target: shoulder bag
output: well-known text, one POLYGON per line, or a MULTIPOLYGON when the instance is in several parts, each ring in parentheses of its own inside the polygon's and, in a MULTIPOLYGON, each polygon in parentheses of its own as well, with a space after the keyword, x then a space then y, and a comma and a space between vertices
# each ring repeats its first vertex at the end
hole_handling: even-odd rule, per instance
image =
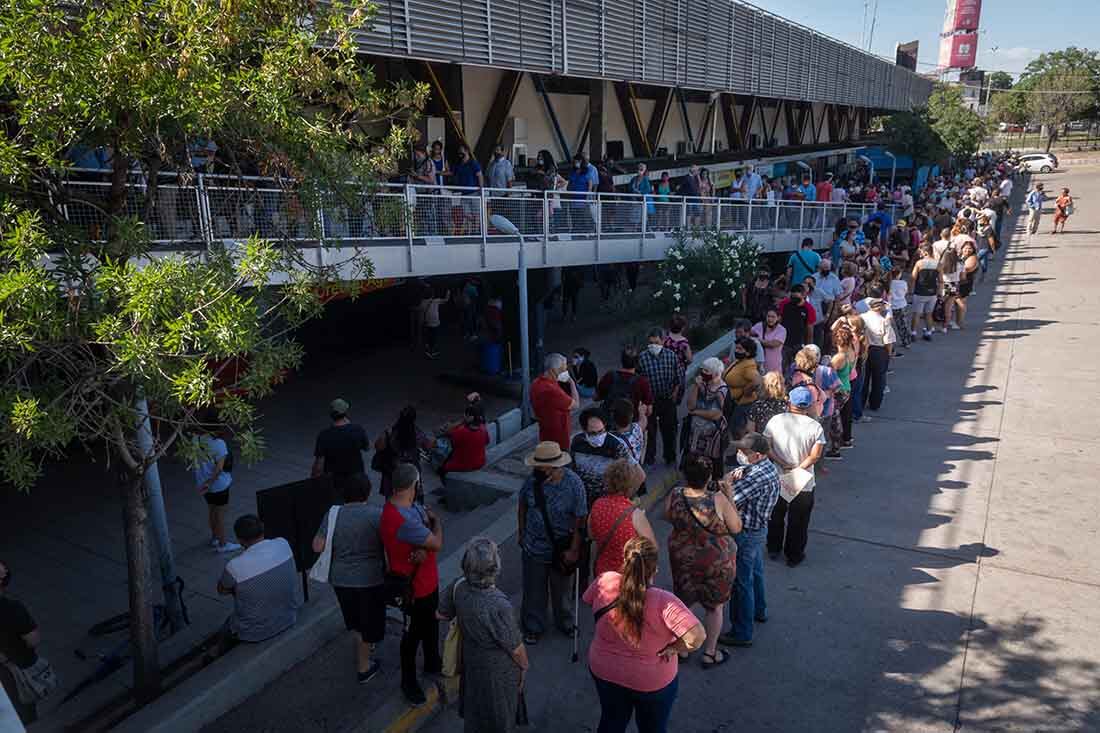
POLYGON ((13 663, 6 661, 4 663, 14 679, 16 686, 16 691, 19 702, 25 705, 32 705, 46 700, 49 696, 59 685, 59 679, 54 669, 48 660, 42 656, 38 656, 37 660, 31 665, 25 668, 19 667, 13 663))
POLYGON ((459 623, 457 607, 455 605, 455 594, 459 585, 464 582, 465 578, 458 578, 452 587, 452 604, 455 608, 454 616, 451 620, 444 641, 442 659, 442 674, 446 677, 455 677, 462 673, 462 631, 459 623))
POLYGON ((329 508, 327 519, 326 540, 324 548, 309 571, 309 579, 328 584, 330 579, 333 539, 336 523, 340 508, 338 504, 329 508))
POLYGON ((572 537, 568 536, 559 539, 555 537, 549 515, 543 484, 537 479, 534 483, 534 495, 536 504, 542 516, 546 533, 552 547, 552 565, 555 571, 562 575, 571 575, 576 568, 576 563, 567 563, 564 558, 565 553, 569 551, 572 546, 572 537))
POLYGON ((370 460, 370 467, 379 473, 384 474, 391 473, 397 463, 397 456, 390 444, 390 432, 388 429, 383 435, 386 441, 385 447, 380 450, 376 450, 370 460))

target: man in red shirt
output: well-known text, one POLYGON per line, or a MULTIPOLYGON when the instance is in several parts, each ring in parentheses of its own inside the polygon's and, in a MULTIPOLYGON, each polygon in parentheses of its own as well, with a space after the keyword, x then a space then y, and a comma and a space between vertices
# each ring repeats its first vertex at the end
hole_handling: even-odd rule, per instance
POLYGON ((632 401, 636 415, 641 413, 639 409, 643 406, 652 407, 654 399, 652 389, 647 377, 637 374, 638 353, 633 347, 626 347, 621 354, 621 369, 607 372, 597 385, 596 396, 602 403, 606 411, 610 411, 610 405, 617 399, 626 398, 632 401))
POLYGON ((439 675, 443 669, 439 646, 439 633, 436 615, 439 599, 439 577, 436 556, 442 545, 442 529, 439 517, 414 500, 420 478, 418 469, 409 464, 400 462, 392 473, 393 492, 383 509, 379 532, 385 552, 389 573, 410 577, 412 602, 403 608, 407 619, 400 646, 402 692, 412 705, 421 705, 427 700, 417 679, 415 666, 418 648, 423 644, 424 656, 424 675, 439 675))
POLYGON ((557 442, 563 451, 568 451, 570 444, 570 412, 579 407, 579 397, 575 383, 569 377, 567 358, 558 353, 552 353, 545 358, 545 372, 533 381, 530 388, 530 400, 535 418, 539 424, 539 442, 550 441, 557 442), (569 389, 568 395, 558 383, 568 384, 569 389))

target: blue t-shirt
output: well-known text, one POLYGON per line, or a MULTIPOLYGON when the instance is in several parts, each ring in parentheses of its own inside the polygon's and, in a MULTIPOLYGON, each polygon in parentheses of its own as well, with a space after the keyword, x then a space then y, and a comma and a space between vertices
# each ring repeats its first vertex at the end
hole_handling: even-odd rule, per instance
POLYGON ((478 187, 477 174, 481 172, 481 168, 477 161, 469 158, 466 162, 460 163, 454 167, 453 174, 453 185, 457 186, 473 188, 478 187))
POLYGON ((792 254, 788 261, 788 267, 792 268, 792 280, 791 284, 801 284, 804 279, 808 276, 816 273, 821 259, 820 255, 809 249, 802 249, 797 252, 792 254))
MULTIPOLYGON (((198 463, 193 470, 193 476, 196 486, 201 486, 206 483, 215 472, 216 463, 228 455, 228 448, 224 440, 207 435, 202 435, 196 440, 205 450, 198 463)), ((217 493, 228 489, 232 482, 231 474, 223 470, 209 487, 208 492, 217 493)))
POLYGON ((816 201, 816 187, 813 183, 800 185, 798 189, 802 194, 806 201, 816 201))
POLYGON ((885 235, 888 230, 892 227, 893 223, 892 217, 886 211, 876 211, 868 217, 867 223, 878 222, 880 231, 880 235, 885 235))
MULTIPOLYGON (((571 535, 576 525, 576 520, 587 516, 587 502, 584 485, 578 475, 569 468, 565 468, 560 483, 554 484, 546 482, 542 485, 554 537, 560 540, 571 535)), ((533 475, 527 479, 520 492, 519 500, 526 505, 526 525, 522 543, 523 550, 533 558, 549 561, 553 558, 553 546, 545 527, 543 516, 535 499, 533 475)))
MULTIPOLYGON (((572 192, 587 192, 589 189, 589 183, 592 181, 586 169, 575 169, 570 173, 568 181, 568 190, 572 192)), ((581 196, 576 196, 572 198, 585 198, 581 196)))

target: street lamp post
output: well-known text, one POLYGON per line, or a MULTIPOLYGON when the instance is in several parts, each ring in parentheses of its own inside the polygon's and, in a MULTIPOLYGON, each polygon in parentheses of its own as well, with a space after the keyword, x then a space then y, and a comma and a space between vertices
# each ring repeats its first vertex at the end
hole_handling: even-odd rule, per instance
POLYGON ((891 192, 893 189, 895 184, 896 170, 897 165, 896 160, 896 155, 887 150, 884 150, 885 154, 891 159, 892 163, 890 186, 891 192))
POLYGON ((524 427, 530 423, 531 410, 530 401, 530 367, 527 283, 527 275, 524 240, 522 234, 514 223, 502 215, 494 214, 489 221, 498 231, 518 237, 519 241, 518 258, 518 287, 520 334, 521 382, 521 414, 524 427))

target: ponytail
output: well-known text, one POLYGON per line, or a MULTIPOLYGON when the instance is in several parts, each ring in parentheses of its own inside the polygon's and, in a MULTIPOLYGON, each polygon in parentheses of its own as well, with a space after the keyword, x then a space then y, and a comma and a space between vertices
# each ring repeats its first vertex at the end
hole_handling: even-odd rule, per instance
POLYGON ((636 536, 627 542, 624 548, 624 560, 621 570, 621 585, 615 615, 619 632, 625 640, 636 646, 640 645, 645 613, 645 599, 650 580, 657 570, 658 554, 656 545, 646 537, 636 536))

